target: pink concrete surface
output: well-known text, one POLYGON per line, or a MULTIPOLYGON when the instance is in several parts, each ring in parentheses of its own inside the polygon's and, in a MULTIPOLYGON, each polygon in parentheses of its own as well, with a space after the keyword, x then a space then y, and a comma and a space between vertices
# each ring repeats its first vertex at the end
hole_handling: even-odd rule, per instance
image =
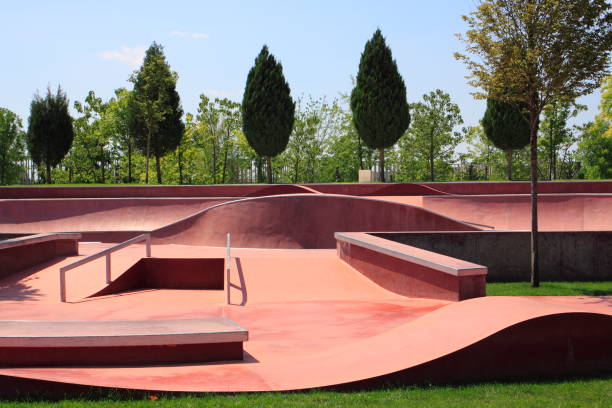
MULTIPOLYGON (((361 184, 292 186, 152 186, 49 188, 0 188, 0 228, 0 232, 27 232, 24 227, 65 230, 154 230, 153 256, 161 258, 224 258, 225 233, 233 233, 229 305, 225 304, 225 291, 153 288, 89 297, 106 289, 103 258, 67 272, 68 303, 59 303, 58 268, 111 245, 102 243, 79 243, 79 256, 64 256, 22 270, 0 280, 0 320, 131 320, 228 317, 250 331, 250 340, 244 346, 244 361, 150 366, 145 364, 113 367, 0 368, 0 395, 17 388, 34 391, 53 386, 66 390, 71 385, 158 391, 262 391, 302 389, 316 387, 347 387, 390 380, 403 382, 480 380, 527 375, 574 375, 612 369, 612 297, 482 297, 459 302, 410 297, 388 290, 338 258, 335 249, 286 249, 335 247, 334 232, 513 229, 524 229, 528 196, 500 194, 523 193, 528 183, 436 183, 395 185, 361 184), (66 199, 62 197, 171 197, 175 198, 66 199), (377 197, 349 197, 329 193, 377 197), (252 194, 257 198, 235 200, 252 194)), ((541 183, 542 188, 541 229, 610 229, 611 182, 573 183, 541 183), (563 188, 576 194, 555 194, 563 188)), ((113 279, 119 280, 145 255, 140 243, 112 254, 113 279)))
MULTIPOLYGON (((73 270, 68 278, 70 303, 58 302, 57 273, 59 266, 79 258, 72 257, 32 269, 17 278, 0 282, 0 319, 85 320, 196 318, 225 315, 250 331, 250 340, 244 344, 245 358, 243 363, 213 363, 151 366, 10 368, 0 368, 0 383, 5 391, 18 380, 35 387, 44 386, 36 381, 146 390, 189 391, 262 391, 334 386, 381 378, 392 375, 417 376, 424 364, 434 365, 429 370, 453 379, 463 368, 441 370, 452 356, 475 359, 496 349, 484 340, 498 345, 511 340, 527 347, 536 346, 539 338, 520 328, 533 320, 548 328, 550 318, 569 328, 559 335, 566 346, 573 327, 584 321, 591 322, 577 332, 591 333, 589 339, 575 339, 573 372, 581 372, 591 365, 611 364, 610 348, 595 347, 612 328, 611 298, 544 298, 484 297, 456 303, 439 300, 410 298, 395 294, 380 287, 337 258, 334 250, 235 249, 232 254, 231 305, 224 305, 223 291, 169 290, 146 290, 85 300, 86 288, 104 287, 102 268, 89 266, 73 270), (584 349, 600 350, 588 353, 584 349)), ((153 256, 222 257, 225 249, 176 245, 154 245, 153 256)), ((143 248, 137 245, 116 253, 117 275, 142 253, 143 248)), ((105 244, 81 244, 82 255, 99 250, 105 244)), ((568 350, 557 347, 546 358, 567 357, 568 350)), ((504 370, 491 370, 486 378, 504 377, 504 370)), ((552 374, 566 373, 564 366, 554 366, 552 374)), ((509 359, 504 353, 497 353, 500 361, 509 359)))
POLYGON ((266 248, 335 248, 334 233, 338 231, 411 231, 419 230, 436 231, 474 231, 480 228, 413 206, 376 199, 324 194, 293 194, 245 199, 232 201, 208 208, 185 219, 153 231, 152 236, 154 242, 198 245, 225 246, 225 236, 228 232, 232 234, 232 245, 237 247, 266 248))
MULTIPOLYGON (((492 226, 497 230, 527 230, 531 229, 530 208, 530 195, 487 195, 485 196, 453 196, 423 197, 423 208, 465 221, 492 226)), ((612 194, 544 194, 539 196, 538 214, 539 228, 543 230, 555 231, 570 230, 612 230, 612 194)))
POLYGON ((210 206, 227 201, 227 199, 203 198, 194 199, 152 198, 123 198, 111 199, 56 199, 0 200, 0 232, 6 233, 17 232, 33 233, 54 232, 150 230, 166 225, 210 206))
MULTIPOLYGON (((131 197, 168 198, 234 197, 261 196, 263 191, 269 188, 278 189, 280 185, 247 184, 241 185, 152 186, 137 185, 107 186, 17 187, 0 187, 0 199, 69 198, 120 198, 131 197)), ((341 194, 361 196, 374 195, 417 195, 446 194, 469 195, 498 194, 529 194, 531 184, 527 181, 504 182, 444 182, 422 183, 349 183, 313 184, 293 186, 327 194, 341 194)), ((539 191, 544 194, 577 193, 612 193, 612 181, 539 181, 539 191)))

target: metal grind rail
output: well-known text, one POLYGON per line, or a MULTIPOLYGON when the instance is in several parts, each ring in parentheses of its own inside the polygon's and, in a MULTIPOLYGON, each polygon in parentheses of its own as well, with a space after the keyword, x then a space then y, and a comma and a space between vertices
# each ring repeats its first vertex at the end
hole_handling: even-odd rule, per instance
POLYGON ((66 302, 66 272, 73 269, 102 257, 106 256, 106 282, 107 284, 111 283, 111 254, 130 245, 144 241, 146 242, 145 249, 146 247, 146 257, 151 257, 151 239, 150 234, 143 234, 98 252, 85 257, 70 264, 61 267, 59 272, 60 288, 60 298, 61 302, 66 302))

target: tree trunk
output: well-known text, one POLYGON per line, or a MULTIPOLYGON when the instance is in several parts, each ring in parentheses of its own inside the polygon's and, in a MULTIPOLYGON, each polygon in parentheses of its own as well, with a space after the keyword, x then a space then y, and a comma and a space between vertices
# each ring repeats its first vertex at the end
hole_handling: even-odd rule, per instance
POLYGON ((273 183, 272 176, 272 161, 270 156, 268 156, 267 158, 266 156, 267 164, 267 180, 268 184, 272 184, 273 183))
POLYGON ((182 154, 182 150, 180 144, 178 147, 178 162, 179 180, 179 184, 182 185, 183 183, 183 171, 182 154))
POLYGON ((147 135, 146 154, 146 168, 145 183, 148 184, 149 182, 149 168, 150 150, 151 132, 149 129, 147 135))
POLYGON ((264 182, 263 171, 263 158, 260 156, 258 156, 257 159, 257 181, 258 183, 262 183, 264 182))
POLYGON ((162 175, 160 163, 160 157, 157 155, 155 156, 156 160, 156 166, 157 180, 158 184, 162 185, 162 175))
POLYGON ((539 126, 538 115, 532 111, 530 115, 530 150, 531 172, 531 287, 538 287, 540 282, 539 277, 538 237, 538 183, 537 141, 538 124, 539 126))
POLYGON ((513 161, 513 149, 509 148, 511 149, 506 150, 507 168, 507 176, 509 181, 513 180, 512 179, 513 161))
POLYGON ((128 183, 131 183, 132 181, 132 149, 131 142, 128 142, 128 183))
POLYGON ((380 172, 380 181, 384 183, 386 181, 385 178, 384 162, 385 160, 384 148, 379 148, 380 172))
POLYGON ((52 184, 51 173, 51 167, 49 163, 46 163, 46 183, 48 184, 52 184))

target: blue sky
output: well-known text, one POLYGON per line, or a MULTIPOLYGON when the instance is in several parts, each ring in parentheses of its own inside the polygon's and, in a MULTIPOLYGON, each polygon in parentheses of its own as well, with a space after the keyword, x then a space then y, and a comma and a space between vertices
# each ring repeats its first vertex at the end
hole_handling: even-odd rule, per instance
MULTIPOLYGON (((116 88, 132 86, 126 79, 138 67, 145 49, 154 41, 163 44, 170 67, 179 74, 178 88, 185 111, 195 113, 200 93, 240 101, 247 74, 263 44, 267 44, 272 52, 282 63, 294 97, 307 96, 334 98, 341 92, 351 92, 351 76, 356 76, 359 59, 365 43, 379 26, 391 48, 407 87, 409 102, 418 101, 423 94, 438 88, 448 92, 460 108, 467 126, 476 124, 484 112, 484 102, 474 100, 470 93, 474 90, 466 84, 464 65, 453 58, 453 52, 462 50, 462 44, 453 36, 466 28, 460 16, 472 11, 475 1, 469 0, 291 1, 214 1, 98 1, 24 0, 3 2, 0 34, 4 44, 2 67, 0 105, 19 114, 26 124, 32 95, 39 89, 42 93, 49 84, 54 88, 61 83, 71 102, 84 99, 90 89, 107 100, 116 88)), ((579 100, 590 108, 578 117, 575 124, 591 120, 596 113, 599 96, 597 92, 579 100)))

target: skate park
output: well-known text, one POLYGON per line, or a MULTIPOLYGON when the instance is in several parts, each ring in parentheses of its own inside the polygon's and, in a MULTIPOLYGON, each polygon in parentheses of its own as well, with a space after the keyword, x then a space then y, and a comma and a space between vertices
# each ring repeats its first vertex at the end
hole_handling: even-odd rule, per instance
MULTIPOLYGON (((520 182, 463 183, 72 187, 0 187, 0 262, 0 321, 0 382, 6 393, 46 388, 68 391, 92 387, 175 392, 223 392, 278 391, 317 388, 349 389, 374 386, 391 381, 409 384, 564 376, 609 372, 612 367, 609 339, 612 334, 611 298, 604 296, 576 296, 536 297, 486 296, 486 281, 502 280, 529 281, 530 183, 520 182)), ((543 280, 610 280, 612 269, 612 182, 541 182, 539 203, 543 280)))

